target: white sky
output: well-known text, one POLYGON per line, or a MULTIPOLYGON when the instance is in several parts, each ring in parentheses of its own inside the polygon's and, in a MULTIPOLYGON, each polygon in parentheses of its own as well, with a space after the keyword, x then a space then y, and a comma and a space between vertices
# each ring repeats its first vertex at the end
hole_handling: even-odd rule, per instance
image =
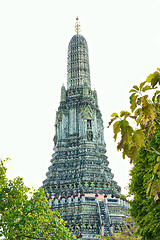
POLYGON ((48 0, 44 1, 38 0, 9 0, 0 0, 0 7, 0 156, 9 157, 13 160, 8 164, 9 171, 8 176, 12 178, 20 175, 27 186, 40 187, 50 164, 50 160, 53 153, 53 143, 55 116, 56 111, 59 105, 61 85, 67 83, 67 54, 68 44, 74 33, 75 18, 79 16, 82 32, 88 43, 90 64, 92 89, 96 88, 98 95, 99 106, 103 116, 105 131, 105 138, 107 146, 107 153, 111 168, 116 180, 122 188, 122 193, 127 193, 123 188, 127 185, 129 164, 127 160, 123 160, 117 149, 112 137, 112 128, 107 129, 111 113, 129 109, 129 91, 133 85, 138 84, 142 81, 160 65, 160 16, 159 12, 160 6, 160 0, 83 0, 79 1, 75 0, 48 0))

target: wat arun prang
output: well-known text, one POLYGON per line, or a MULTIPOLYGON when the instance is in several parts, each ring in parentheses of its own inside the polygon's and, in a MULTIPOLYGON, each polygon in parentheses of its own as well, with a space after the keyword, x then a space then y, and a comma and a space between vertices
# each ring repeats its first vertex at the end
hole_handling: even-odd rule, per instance
POLYGON ((84 37, 80 33, 80 27, 77 17, 77 22, 75 26, 76 33, 69 42, 68 51, 67 80, 67 90, 63 85, 61 89, 61 98, 60 105, 56 114, 54 145, 54 154, 52 155, 51 164, 46 175, 48 177, 43 182, 43 186, 46 192, 52 200, 50 204, 52 209, 56 209, 60 212, 61 216, 66 222, 66 226, 77 236, 81 239, 96 239, 95 236, 100 234, 108 236, 113 232, 118 232, 122 225, 122 220, 127 213, 129 205, 126 201, 120 198, 120 193, 121 189, 113 179, 113 175, 108 165, 109 163, 105 154, 106 148, 103 130, 104 130, 102 116, 98 106, 98 99, 96 90, 91 89, 88 49, 87 43, 84 37))

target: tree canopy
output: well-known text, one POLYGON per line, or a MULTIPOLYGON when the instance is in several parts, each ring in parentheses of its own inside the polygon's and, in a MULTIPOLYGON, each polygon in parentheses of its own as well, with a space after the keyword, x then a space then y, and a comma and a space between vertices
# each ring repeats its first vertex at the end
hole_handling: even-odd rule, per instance
POLYGON ((55 211, 50 211, 46 197, 43 189, 36 190, 32 190, 24 185, 23 178, 17 177, 12 180, 7 180, 6 173, 7 169, 5 166, 5 161, 1 159, 0 164, 0 215, 1 219, 0 224, 0 236, 2 236, 9 240, 14 239, 18 239, 22 240, 29 239, 57 239, 68 240, 75 239, 68 230, 65 226, 65 222, 61 219, 59 213, 55 211))
MULTIPOLYGON (((144 149, 141 149, 132 169, 130 173, 131 179, 129 187, 130 194, 134 195, 133 199, 130 203, 131 207, 130 212, 135 221, 138 226, 138 231, 137 229, 138 234, 142 237, 142 240, 148 240, 152 239, 159 240, 160 238, 160 200, 153 201, 153 196, 147 194, 146 189, 150 182, 153 177, 153 170, 157 163, 157 154, 148 151, 144 149)), ((151 139, 150 144, 154 149, 158 150, 160 143, 160 125, 151 139)), ((159 180, 158 175, 154 177, 155 182, 159 180)))

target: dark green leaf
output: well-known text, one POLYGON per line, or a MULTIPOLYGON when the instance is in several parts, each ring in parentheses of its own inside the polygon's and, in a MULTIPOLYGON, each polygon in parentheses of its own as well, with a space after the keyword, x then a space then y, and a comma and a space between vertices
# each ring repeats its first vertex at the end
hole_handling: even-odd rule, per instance
POLYGON ((120 131, 120 121, 118 121, 114 123, 113 126, 113 132, 115 133, 114 136, 115 141, 116 141, 117 135, 120 131))
POLYGON ((154 172, 153 170, 154 174, 157 173, 157 172, 160 167, 160 162, 158 162, 154 167, 154 172))
POLYGON ((131 92, 135 93, 138 91, 134 89, 131 89, 129 92, 129 93, 133 93, 131 92))
POLYGON ((144 92, 148 90, 149 90, 153 89, 148 85, 146 86, 141 90, 144 92))
POLYGON ((141 83, 140 85, 140 89, 141 91, 144 85, 145 85, 146 81, 145 81, 141 83))
POLYGON ((150 74, 147 78, 146 81, 148 82, 152 82, 150 81, 154 78, 154 74, 150 74))
POLYGON ((137 129, 139 130, 135 130, 133 136, 133 141, 135 144, 136 145, 140 147, 145 147, 145 136, 142 129, 137 129))
POLYGON ((127 111, 121 111, 120 113, 120 117, 126 116, 124 117, 126 118, 131 114, 127 111))
POLYGON ((157 162, 160 162, 160 156, 157 157, 157 162))
POLYGON ((110 116, 113 117, 119 117, 117 113, 114 113, 110 116))
POLYGON ((156 85, 159 81, 159 79, 155 77, 153 79, 152 77, 151 83, 152 87, 155 87, 156 85))
POLYGON ((135 90, 139 91, 139 89, 137 85, 135 85, 134 84, 133 89, 137 89, 135 90))

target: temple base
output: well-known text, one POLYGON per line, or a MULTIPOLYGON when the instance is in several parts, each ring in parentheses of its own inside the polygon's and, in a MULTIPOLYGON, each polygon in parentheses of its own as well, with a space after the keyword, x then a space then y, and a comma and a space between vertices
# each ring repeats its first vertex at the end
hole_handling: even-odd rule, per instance
POLYGON ((61 217, 66 221, 66 225, 75 236, 80 239, 98 239, 94 236, 99 235, 111 236, 111 233, 116 233, 121 230, 123 224, 123 220, 128 213, 129 205, 126 201, 119 198, 112 198, 108 195, 103 195, 87 194, 80 194, 82 195, 67 196, 69 197, 53 198, 49 203, 51 208, 60 212, 61 217))

